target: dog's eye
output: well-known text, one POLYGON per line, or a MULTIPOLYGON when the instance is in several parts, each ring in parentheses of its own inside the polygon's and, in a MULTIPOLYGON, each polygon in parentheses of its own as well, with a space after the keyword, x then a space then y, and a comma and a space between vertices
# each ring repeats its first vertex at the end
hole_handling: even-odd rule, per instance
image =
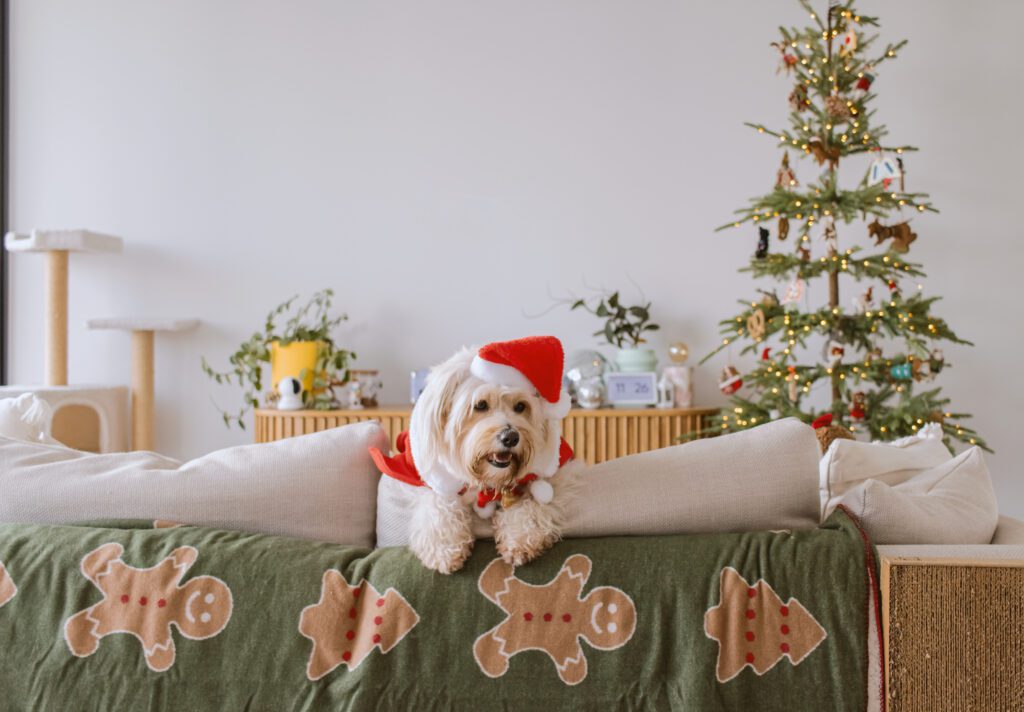
POLYGON ((526 402, 520 401, 515 404, 514 409, 515 413, 522 413, 526 410, 527 406, 526 402))
POLYGON ((480 412, 484 412, 488 410, 489 406, 486 400, 479 400, 474 406, 474 410, 480 412))

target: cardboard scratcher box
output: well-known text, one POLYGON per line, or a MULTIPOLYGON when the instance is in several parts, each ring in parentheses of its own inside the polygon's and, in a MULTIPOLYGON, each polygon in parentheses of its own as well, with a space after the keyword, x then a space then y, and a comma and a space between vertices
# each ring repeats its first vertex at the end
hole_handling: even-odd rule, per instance
POLYGON ((879 546, 881 600, 887 701, 890 712, 915 712, 921 710, 1024 710, 1024 543, 976 546, 879 546))

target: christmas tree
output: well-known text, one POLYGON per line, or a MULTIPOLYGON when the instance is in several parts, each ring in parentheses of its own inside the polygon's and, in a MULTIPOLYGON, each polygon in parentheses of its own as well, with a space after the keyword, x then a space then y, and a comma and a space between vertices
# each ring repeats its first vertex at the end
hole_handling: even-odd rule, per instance
POLYGON ((906 191, 903 159, 915 147, 890 144, 873 111, 875 74, 905 46, 906 40, 878 49, 877 18, 860 15, 849 2, 831 4, 822 16, 805 0, 799 0, 814 24, 804 28, 780 28, 778 72, 791 81, 789 127, 776 132, 760 124, 746 124, 762 134, 774 137, 783 153, 773 189, 737 212, 737 219, 719 228, 757 229, 757 247, 750 264, 740 270, 781 283, 785 291, 761 290, 757 299, 744 301, 741 313, 721 322, 723 342, 710 356, 737 348, 756 359, 756 367, 742 374, 731 362, 724 367, 719 385, 732 401, 717 418, 714 426, 726 432, 752 427, 778 417, 795 416, 809 423, 829 412, 833 422, 883 441, 909 435, 931 422, 940 424, 946 438, 986 446, 982 439, 962 421, 970 416, 949 411, 949 402, 931 382, 946 365, 939 343, 943 341, 965 344, 932 309, 938 297, 923 295, 921 266, 905 258, 917 237, 911 216, 927 211, 936 212, 925 193, 906 191), (802 185, 789 161, 792 154, 821 175, 802 185), (808 284, 827 281, 828 303, 812 308, 808 284), (866 171, 859 185, 840 187, 840 162, 848 174, 851 167, 866 171), (867 250, 855 244, 873 238, 867 250))

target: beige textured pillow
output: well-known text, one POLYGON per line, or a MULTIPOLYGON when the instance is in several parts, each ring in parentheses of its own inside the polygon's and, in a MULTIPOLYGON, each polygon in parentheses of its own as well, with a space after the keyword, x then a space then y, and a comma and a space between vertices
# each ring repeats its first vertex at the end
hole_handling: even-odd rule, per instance
MULTIPOLYGON (((579 495, 569 501, 564 537, 577 537, 769 530, 818 527, 818 442, 813 430, 796 419, 783 419, 740 433, 711 438, 621 458, 583 469, 580 478, 579 495)), ((378 496, 378 546, 405 545, 408 541, 409 486, 382 476, 378 496)), ((474 517, 474 533, 480 538, 492 536, 490 524, 474 517)))
POLYGON ((833 442, 820 460, 820 493, 823 522, 844 495, 868 480, 877 480, 888 485, 896 485, 909 480, 931 468, 938 466, 952 459, 952 455, 942 441, 941 427, 931 424, 921 429, 918 434, 892 442, 883 443, 838 439, 833 442))
POLYGON ((868 480, 843 495, 838 501, 860 518, 865 529, 875 544, 987 544, 992 541, 999 518, 994 490, 980 449, 975 447, 902 483, 891 486, 879 480, 868 480))
POLYGON ((387 437, 377 422, 367 422, 276 442, 223 449, 183 464, 150 452, 89 454, 58 446, 24 442, 0 437, 0 522, 63 523, 102 519, 164 519, 192 524, 305 538, 366 547, 373 546, 378 473, 368 453, 368 447, 387 447, 387 437))

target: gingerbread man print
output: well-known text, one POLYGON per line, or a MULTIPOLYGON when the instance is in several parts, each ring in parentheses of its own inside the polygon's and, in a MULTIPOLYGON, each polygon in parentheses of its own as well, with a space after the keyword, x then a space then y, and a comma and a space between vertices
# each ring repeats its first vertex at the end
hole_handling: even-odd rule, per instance
POLYGON ((0 607, 2 607, 14 597, 17 592, 17 588, 13 580, 7 571, 2 561, 0 561, 0 607))
POLYGON ((352 671, 377 647, 385 654, 401 641, 419 621, 419 616, 409 603, 393 587, 380 594, 372 584, 365 580, 354 586, 349 584, 338 570, 329 569, 323 574, 320 601, 303 609, 300 616, 299 632, 314 643, 307 667, 307 677, 313 681, 320 679, 342 664, 352 671))
POLYGON ((599 650, 613 650, 626 644, 635 632, 637 617, 634 601, 620 589, 608 586, 594 588, 584 597, 582 593, 592 568, 591 559, 578 553, 566 559, 556 577, 547 584, 539 586, 527 583, 515 577, 513 567, 500 559, 491 562, 481 575, 478 585, 480 591, 508 615, 503 621, 477 639, 474 646, 474 656, 481 670, 491 678, 500 677, 508 671, 511 657, 525 650, 542 650, 551 658, 562 681, 569 686, 579 684, 587 676, 587 661, 580 639, 599 650))
POLYGON ((223 581, 211 576, 199 576, 182 584, 182 579, 198 557, 198 551, 190 546, 179 547, 154 567, 143 569, 130 566, 121 559, 124 549, 119 543, 108 543, 87 554, 80 565, 81 573, 105 595, 101 601, 69 618, 64 625, 65 639, 72 655, 85 658, 97 651, 101 638, 116 633, 126 633, 134 636, 141 642, 146 663, 151 670, 162 673, 175 663, 175 645, 171 630, 172 623, 187 639, 202 640, 219 634, 230 620, 233 604, 231 591, 223 581))

